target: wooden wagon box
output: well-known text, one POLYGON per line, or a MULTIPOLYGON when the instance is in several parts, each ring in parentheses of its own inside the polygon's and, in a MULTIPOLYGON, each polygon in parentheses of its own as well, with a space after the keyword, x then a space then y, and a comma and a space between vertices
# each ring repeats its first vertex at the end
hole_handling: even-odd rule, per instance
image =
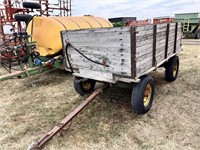
POLYGON ((114 83, 118 81, 127 82, 138 82, 140 77, 154 70, 159 67, 167 61, 172 57, 182 50, 181 45, 182 31, 182 27, 181 23, 167 23, 163 24, 159 24, 155 25, 153 24, 141 26, 133 27, 99 28, 101 29, 90 29, 67 31, 61 31, 61 35, 63 44, 63 49, 65 57, 66 70, 73 71, 75 76, 92 79, 99 81, 114 83))

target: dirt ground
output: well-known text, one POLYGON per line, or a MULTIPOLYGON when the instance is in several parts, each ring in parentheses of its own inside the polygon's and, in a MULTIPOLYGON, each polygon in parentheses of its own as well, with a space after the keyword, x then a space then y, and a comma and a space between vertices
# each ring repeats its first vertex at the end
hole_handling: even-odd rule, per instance
MULTIPOLYGON (((60 150, 73 149, 77 150, 88 149, 97 149, 128 150, 132 149, 165 150, 196 150, 200 149, 200 61, 200 45, 183 45, 184 51, 180 53, 180 70, 178 78, 175 82, 169 83, 164 80, 164 69, 159 69, 151 75, 155 78, 156 91, 152 108, 146 115, 136 115, 132 113, 130 104, 131 90, 124 89, 113 87, 107 90, 87 107, 79 116, 74 119, 71 126, 67 131, 63 132, 63 136, 57 135, 46 145, 45 150, 60 150)), ((74 90, 72 84, 72 75, 63 71, 56 70, 44 74, 32 76, 32 80, 37 87, 31 88, 28 79, 14 79, 0 82, 0 149, 5 150, 20 150, 28 148, 30 144, 39 139, 60 120, 88 96, 80 97, 74 90)))

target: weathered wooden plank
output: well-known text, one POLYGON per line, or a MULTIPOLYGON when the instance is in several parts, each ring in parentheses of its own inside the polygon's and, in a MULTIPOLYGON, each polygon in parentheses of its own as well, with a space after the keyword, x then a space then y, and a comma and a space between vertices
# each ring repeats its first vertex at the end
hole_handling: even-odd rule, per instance
MULTIPOLYGON (((150 31, 153 31, 153 25, 148 25, 144 26, 136 27, 136 32, 138 32, 137 37, 143 35, 148 34, 153 32, 150 31)), ((167 24, 158 24, 157 27, 157 32, 159 33, 161 31, 165 31, 166 29, 167 24)), ((175 28, 175 23, 171 23, 170 30, 174 30, 175 28)), ((181 28, 181 27, 182 26, 178 27, 181 28)))
POLYGON ((151 43, 140 47, 136 47, 136 54, 139 52, 143 51, 147 49, 153 50, 152 49, 153 43, 151 43))
POLYGON ((137 36, 136 41, 137 42, 142 40, 146 40, 153 39, 153 33, 149 34, 146 34, 141 36, 137 36))
MULTIPOLYGON (((141 65, 136 67, 136 69, 141 68, 138 70, 142 71, 139 73, 143 73, 146 72, 146 69, 150 69, 148 68, 153 67, 152 64, 153 58, 151 61, 150 59, 147 63, 141 64, 141 65)), ((138 77, 138 74, 137 75, 138 77)))
POLYGON ((163 55, 160 55, 160 56, 156 58, 157 64, 161 63, 165 58, 163 55))
POLYGON ((139 57, 144 55, 150 52, 152 52, 152 46, 151 48, 145 49, 142 51, 136 51, 136 57, 139 57))
POLYGON ((177 49, 177 52, 181 51, 182 49, 183 48, 179 46, 177 49))
POLYGON ((165 52, 165 44, 164 46, 157 49, 157 51, 156 56, 160 54, 160 53, 164 54, 165 52))
MULTIPOLYGON (((123 62, 123 64, 118 61, 111 61, 113 62, 109 64, 109 67, 104 67, 100 65, 93 63, 92 63, 86 59, 85 58, 81 59, 77 58, 74 58, 69 60, 73 63, 70 63, 75 66, 77 65, 82 68, 86 67, 90 67, 90 68, 92 67, 93 69, 102 68, 103 68, 108 71, 114 71, 116 72, 120 70, 117 68, 118 67, 128 67, 131 65, 129 64, 130 62, 127 63, 123 62), (78 63, 82 62, 81 63, 81 64, 78 63)), ((121 70, 126 70, 126 68, 122 69, 121 70)))
POLYGON ((165 36, 166 35, 166 31, 162 31, 162 32, 157 33, 157 37, 161 36, 165 36))
POLYGON ((137 67, 136 71, 137 73, 137 77, 139 77, 145 72, 151 68, 152 68, 152 64, 148 63, 150 64, 144 64, 146 65, 137 67))
POLYGON ((157 48, 159 48, 163 46, 165 46, 166 42, 165 44, 166 39, 162 39, 164 40, 157 41, 157 48))
POLYGON ((156 55, 156 61, 158 61, 158 60, 161 56, 164 60, 165 53, 163 53, 162 51, 160 52, 156 55))
POLYGON ((88 44, 90 43, 82 43, 70 42, 73 46, 79 49, 86 49, 91 48, 91 49, 93 48, 97 50, 106 49, 112 49, 110 50, 115 49, 123 48, 125 49, 130 47, 130 43, 120 43, 118 42, 114 43, 114 42, 110 44, 109 43, 105 43, 99 42, 100 43, 95 42, 88 44))
POLYGON ((173 54, 174 47, 174 43, 172 43, 169 45, 168 52, 168 56, 172 54, 173 54))
POLYGON ((164 59, 165 54, 165 52, 164 54, 161 50, 161 52, 158 52, 160 53, 156 55, 156 61, 161 55, 164 59))
MULTIPOLYGON (((165 53, 162 49, 160 52, 156 54, 156 58, 162 56, 164 57, 165 53)), ((164 48, 165 47, 161 48, 164 49, 164 48)))
MULTIPOLYGON (((149 34, 145 34, 138 36, 137 37, 136 42, 143 40, 148 40, 153 38, 153 33, 149 34)), ((166 35, 166 31, 162 31, 164 32, 157 33, 157 37, 158 39, 162 39, 164 37, 161 37, 166 35)), ((173 29, 169 35, 169 37, 174 36, 175 35, 173 31, 173 29)))
POLYGON ((152 57, 153 53, 151 50, 150 52, 146 53, 145 54, 138 57, 136 57, 136 61, 137 60, 136 62, 142 62, 143 60, 147 58, 152 57))
MULTIPOLYGON (((98 55, 96 56, 104 54, 105 56, 107 55, 114 56, 118 56, 123 57, 121 56, 126 56, 126 57, 130 55, 130 49, 129 47, 129 52, 127 51, 128 52, 121 51, 121 52, 119 51, 115 52, 107 50, 100 50, 94 49, 90 50, 92 49, 88 49, 84 50, 85 49, 78 50, 85 55, 98 55)), ((70 49, 70 54, 78 54, 80 55, 76 50, 72 49, 70 49)))
POLYGON ((171 35, 175 35, 175 27, 174 29, 169 31, 170 36, 171 35))
POLYGON ((143 31, 138 32, 137 31, 136 38, 142 36, 150 34, 153 34, 153 31, 151 30, 146 30, 148 31, 145 30, 143 31))
POLYGON ((91 47, 87 46, 85 47, 77 46, 76 48, 80 50, 80 51, 84 53, 86 52, 90 53, 94 53, 92 52, 95 51, 102 53, 102 52, 105 53, 130 53, 130 46, 128 47, 120 47, 122 48, 118 47, 106 47, 108 46, 100 47, 91 47))
MULTIPOLYGON (((152 43, 139 47, 136 48, 136 57, 139 57, 149 53, 150 52, 152 52, 152 43)), ((160 48, 160 47, 164 47, 165 45, 165 38, 164 40, 157 42, 159 43, 156 49, 156 50, 160 48)))
MULTIPOLYGON (((84 35, 77 36, 79 35, 70 36, 70 40, 67 36, 66 40, 71 43, 82 43, 80 44, 85 43, 92 43, 96 42, 100 39, 101 39, 100 42, 103 43, 111 43, 122 42, 126 42, 124 43, 130 42, 130 33, 126 32, 128 33, 122 34, 118 34, 120 35, 113 33, 115 34, 108 35, 108 33, 106 34, 99 34, 94 36, 94 34, 89 35, 88 34, 86 38, 84 35)), ((95 44, 100 44, 99 42, 95 44)))
MULTIPOLYGON (((131 70, 130 67, 130 59, 129 62, 127 57, 120 58, 119 60, 119 57, 112 57, 116 59, 112 59, 111 57, 107 56, 107 58, 111 59, 110 61, 108 60, 109 67, 105 67, 94 63, 80 56, 80 54, 71 54, 69 50, 70 56, 70 60, 72 63, 73 67, 84 68, 90 68, 88 69, 103 71, 103 70, 109 72, 116 73, 116 74, 120 72, 122 73, 123 71, 123 75, 130 75, 130 73, 127 73, 131 70)), ((89 56, 86 56, 95 61, 101 62, 102 60, 102 58, 95 58, 95 55, 93 54, 89 56)))
MULTIPOLYGON (((93 51, 95 50, 91 51, 83 51, 81 50, 80 52, 87 56, 91 56, 92 55, 94 57, 98 57, 96 58, 101 57, 102 57, 102 52, 104 55, 105 56, 109 56, 109 58, 121 58, 125 57, 126 58, 130 57, 130 51, 129 53, 119 52, 114 52, 116 53, 105 51, 93 51)), ((75 55, 79 55, 81 56, 78 52, 72 49, 71 51, 70 49, 70 54, 73 55, 71 54, 75 55)), ((131 61, 128 59, 127 59, 127 60, 131 61)))
POLYGON ((166 32, 167 25, 166 24, 163 28, 159 28, 157 29, 157 33, 164 32, 166 32))
MULTIPOLYGON (((108 34, 109 36, 107 37, 111 39, 113 37, 111 36, 121 37, 125 37, 131 34, 129 33, 131 32, 114 32, 108 33, 110 32, 104 33, 99 33, 93 32, 89 32, 87 35, 88 38, 95 35, 96 36, 92 38, 94 38, 98 37, 105 38, 108 34)), ((73 34, 69 35, 71 34, 66 34, 65 37, 70 37, 70 39, 74 38, 75 37, 80 37, 78 38, 85 37, 85 34, 73 34)))
POLYGON ((148 57, 139 62, 136 62, 136 67, 137 67, 143 64, 149 63, 153 64, 152 63, 153 58, 152 57, 148 57))
POLYGON ((119 27, 117 28, 103 28, 89 29, 74 30, 72 30, 62 31, 62 34, 73 35, 75 34, 73 33, 78 34, 86 34, 94 32, 95 33, 105 33, 103 32, 107 33, 110 32, 108 33, 116 32, 120 33, 121 32, 128 32, 130 31, 130 27, 119 27))
POLYGON ((136 32, 144 31, 153 30, 153 25, 151 24, 152 25, 148 25, 140 26, 136 27, 136 32))
POLYGON ((153 39, 148 39, 150 40, 143 40, 136 42, 136 47, 141 47, 145 45, 152 44, 153 43, 153 39))

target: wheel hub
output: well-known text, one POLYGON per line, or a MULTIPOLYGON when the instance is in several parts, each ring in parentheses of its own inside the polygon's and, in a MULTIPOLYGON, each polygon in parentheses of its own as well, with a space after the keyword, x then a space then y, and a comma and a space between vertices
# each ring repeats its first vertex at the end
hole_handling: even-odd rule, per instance
POLYGON ((149 83, 146 87, 144 94, 144 97, 143 102, 145 107, 147 107, 148 106, 151 99, 152 92, 152 88, 150 84, 149 83))
POLYGON ((175 77, 177 73, 177 64, 175 64, 173 68, 173 76, 175 77))
POLYGON ((83 89, 85 90, 89 90, 91 88, 91 84, 87 82, 83 82, 82 85, 83 89))

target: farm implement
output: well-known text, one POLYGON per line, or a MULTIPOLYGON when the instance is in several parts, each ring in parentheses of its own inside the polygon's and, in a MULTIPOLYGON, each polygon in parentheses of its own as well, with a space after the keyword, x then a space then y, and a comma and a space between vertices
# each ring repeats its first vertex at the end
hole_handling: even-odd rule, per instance
POLYGON ((186 39, 187 38, 191 38, 200 39, 200 12, 195 12, 197 13, 185 13, 175 14, 175 22, 181 22, 183 25, 183 33, 186 39))
POLYGON ((112 28, 90 29, 66 31, 67 30, 61 32, 65 63, 65 69, 72 72, 75 77, 74 80, 74 87, 77 93, 81 95, 88 94, 94 91, 89 97, 73 111, 60 122, 57 124, 38 141, 35 144, 31 145, 31 150, 40 149, 55 135, 64 129, 78 113, 98 95, 110 85, 115 85, 121 87, 125 87, 130 84, 133 88, 131 100, 132 110, 137 114, 144 114, 148 112, 152 106, 154 94, 154 86, 155 87, 153 78, 149 74, 150 72, 160 67, 165 67, 165 79, 171 83, 177 79, 179 68, 179 58, 177 55, 181 50, 182 27, 180 23, 167 23, 165 24, 152 25, 152 24, 142 26, 122 27, 112 28), (95 90, 95 86, 96 82, 103 83, 103 86, 95 90))
POLYGON ((5 42, 1 43, 1 60, 2 66, 11 73, 11 69, 16 70, 16 69, 12 67, 14 62, 16 62, 20 65, 21 71, 15 72, 11 74, 0 76, 0 80, 4 80, 9 79, 15 77, 21 77, 21 78, 29 76, 46 71, 53 68, 57 68, 64 69, 64 62, 62 48, 62 41, 60 35, 60 31, 63 30, 68 29, 68 30, 92 28, 112 27, 112 24, 107 21, 103 18, 90 16, 78 17, 47 17, 35 16, 30 22, 27 27, 27 32, 22 32, 13 34, 14 38, 5 42), (53 30, 55 32, 48 32, 53 30), (48 26, 48 29, 45 28, 48 26), (43 31, 43 34, 40 32, 43 31), (21 66, 25 65, 26 67, 21 66), (28 68, 30 69, 23 69, 28 68))
POLYGON ((36 43, 34 42, 28 42, 29 35, 25 32, 24 33, 20 32, 22 33, 17 33, 13 34, 14 38, 6 41, 1 44, 0 49, 1 66, 5 68, 9 73, 10 74, 5 74, 0 76, 0 81, 1 81, 17 77, 20 78, 30 77, 31 76, 45 71, 50 69, 54 67, 54 68, 59 66, 59 68, 63 68, 60 66, 61 62, 60 56, 59 56, 52 58, 44 58, 40 57, 38 53, 35 51, 36 47, 36 43))
POLYGON ((33 53, 34 49, 37 47, 35 42, 33 42, 32 37, 28 32, 28 35, 25 31, 29 23, 34 17, 35 15, 42 16, 49 16, 53 15, 62 16, 71 16, 71 0, 65 0, 59 1, 55 4, 49 3, 49 0, 35 0, 35 2, 29 2, 21 0, 3 0, 0 4, 0 60, 1 66, 5 68, 10 74, 6 74, 0 76, 0 81, 10 79, 16 77, 25 78, 23 77, 28 77, 32 75, 40 73, 50 69, 52 66, 62 68, 60 65, 60 56, 52 57, 38 57, 38 53, 33 53), (14 34, 7 33, 9 28, 12 33, 14 34), (36 56, 38 58, 37 62, 33 62, 36 60, 36 56), (38 64, 38 62, 43 62, 43 64, 38 64), (28 40, 28 36, 31 38, 28 40))
POLYGON ((12 45, 4 43, 1 46, 1 63, 10 73, 17 62, 21 71, 0 77, 0 81, 16 77, 29 77, 31 83, 31 75, 37 74, 53 68, 59 68, 71 72, 74 77, 74 89, 78 94, 83 95, 92 93, 89 97, 65 118, 36 143, 32 145, 30 149, 39 149, 55 135, 64 129, 65 126, 69 124, 76 115, 80 112, 105 89, 111 85, 122 87, 132 86, 131 107, 136 114, 144 114, 148 112, 152 106, 155 90, 154 80, 149 74, 160 67, 165 67, 165 79, 170 82, 177 80, 179 69, 179 59, 178 54, 182 49, 181 45, 182 33, 182 27, 181 23, 150 24, 148 20, 138 21, 126 21, 126 25, 119 26, 116 22, 117 27, 113 27, 112 23, 102 18, 93 16, 71 17, 59 17, 51 16, 49 17, 35 16, 29 22, 25 32, 19 32, 13 35, 15 37, 9 41, 12 45), (95 86, 98 81, 104 85, 95 90, 95 86))

